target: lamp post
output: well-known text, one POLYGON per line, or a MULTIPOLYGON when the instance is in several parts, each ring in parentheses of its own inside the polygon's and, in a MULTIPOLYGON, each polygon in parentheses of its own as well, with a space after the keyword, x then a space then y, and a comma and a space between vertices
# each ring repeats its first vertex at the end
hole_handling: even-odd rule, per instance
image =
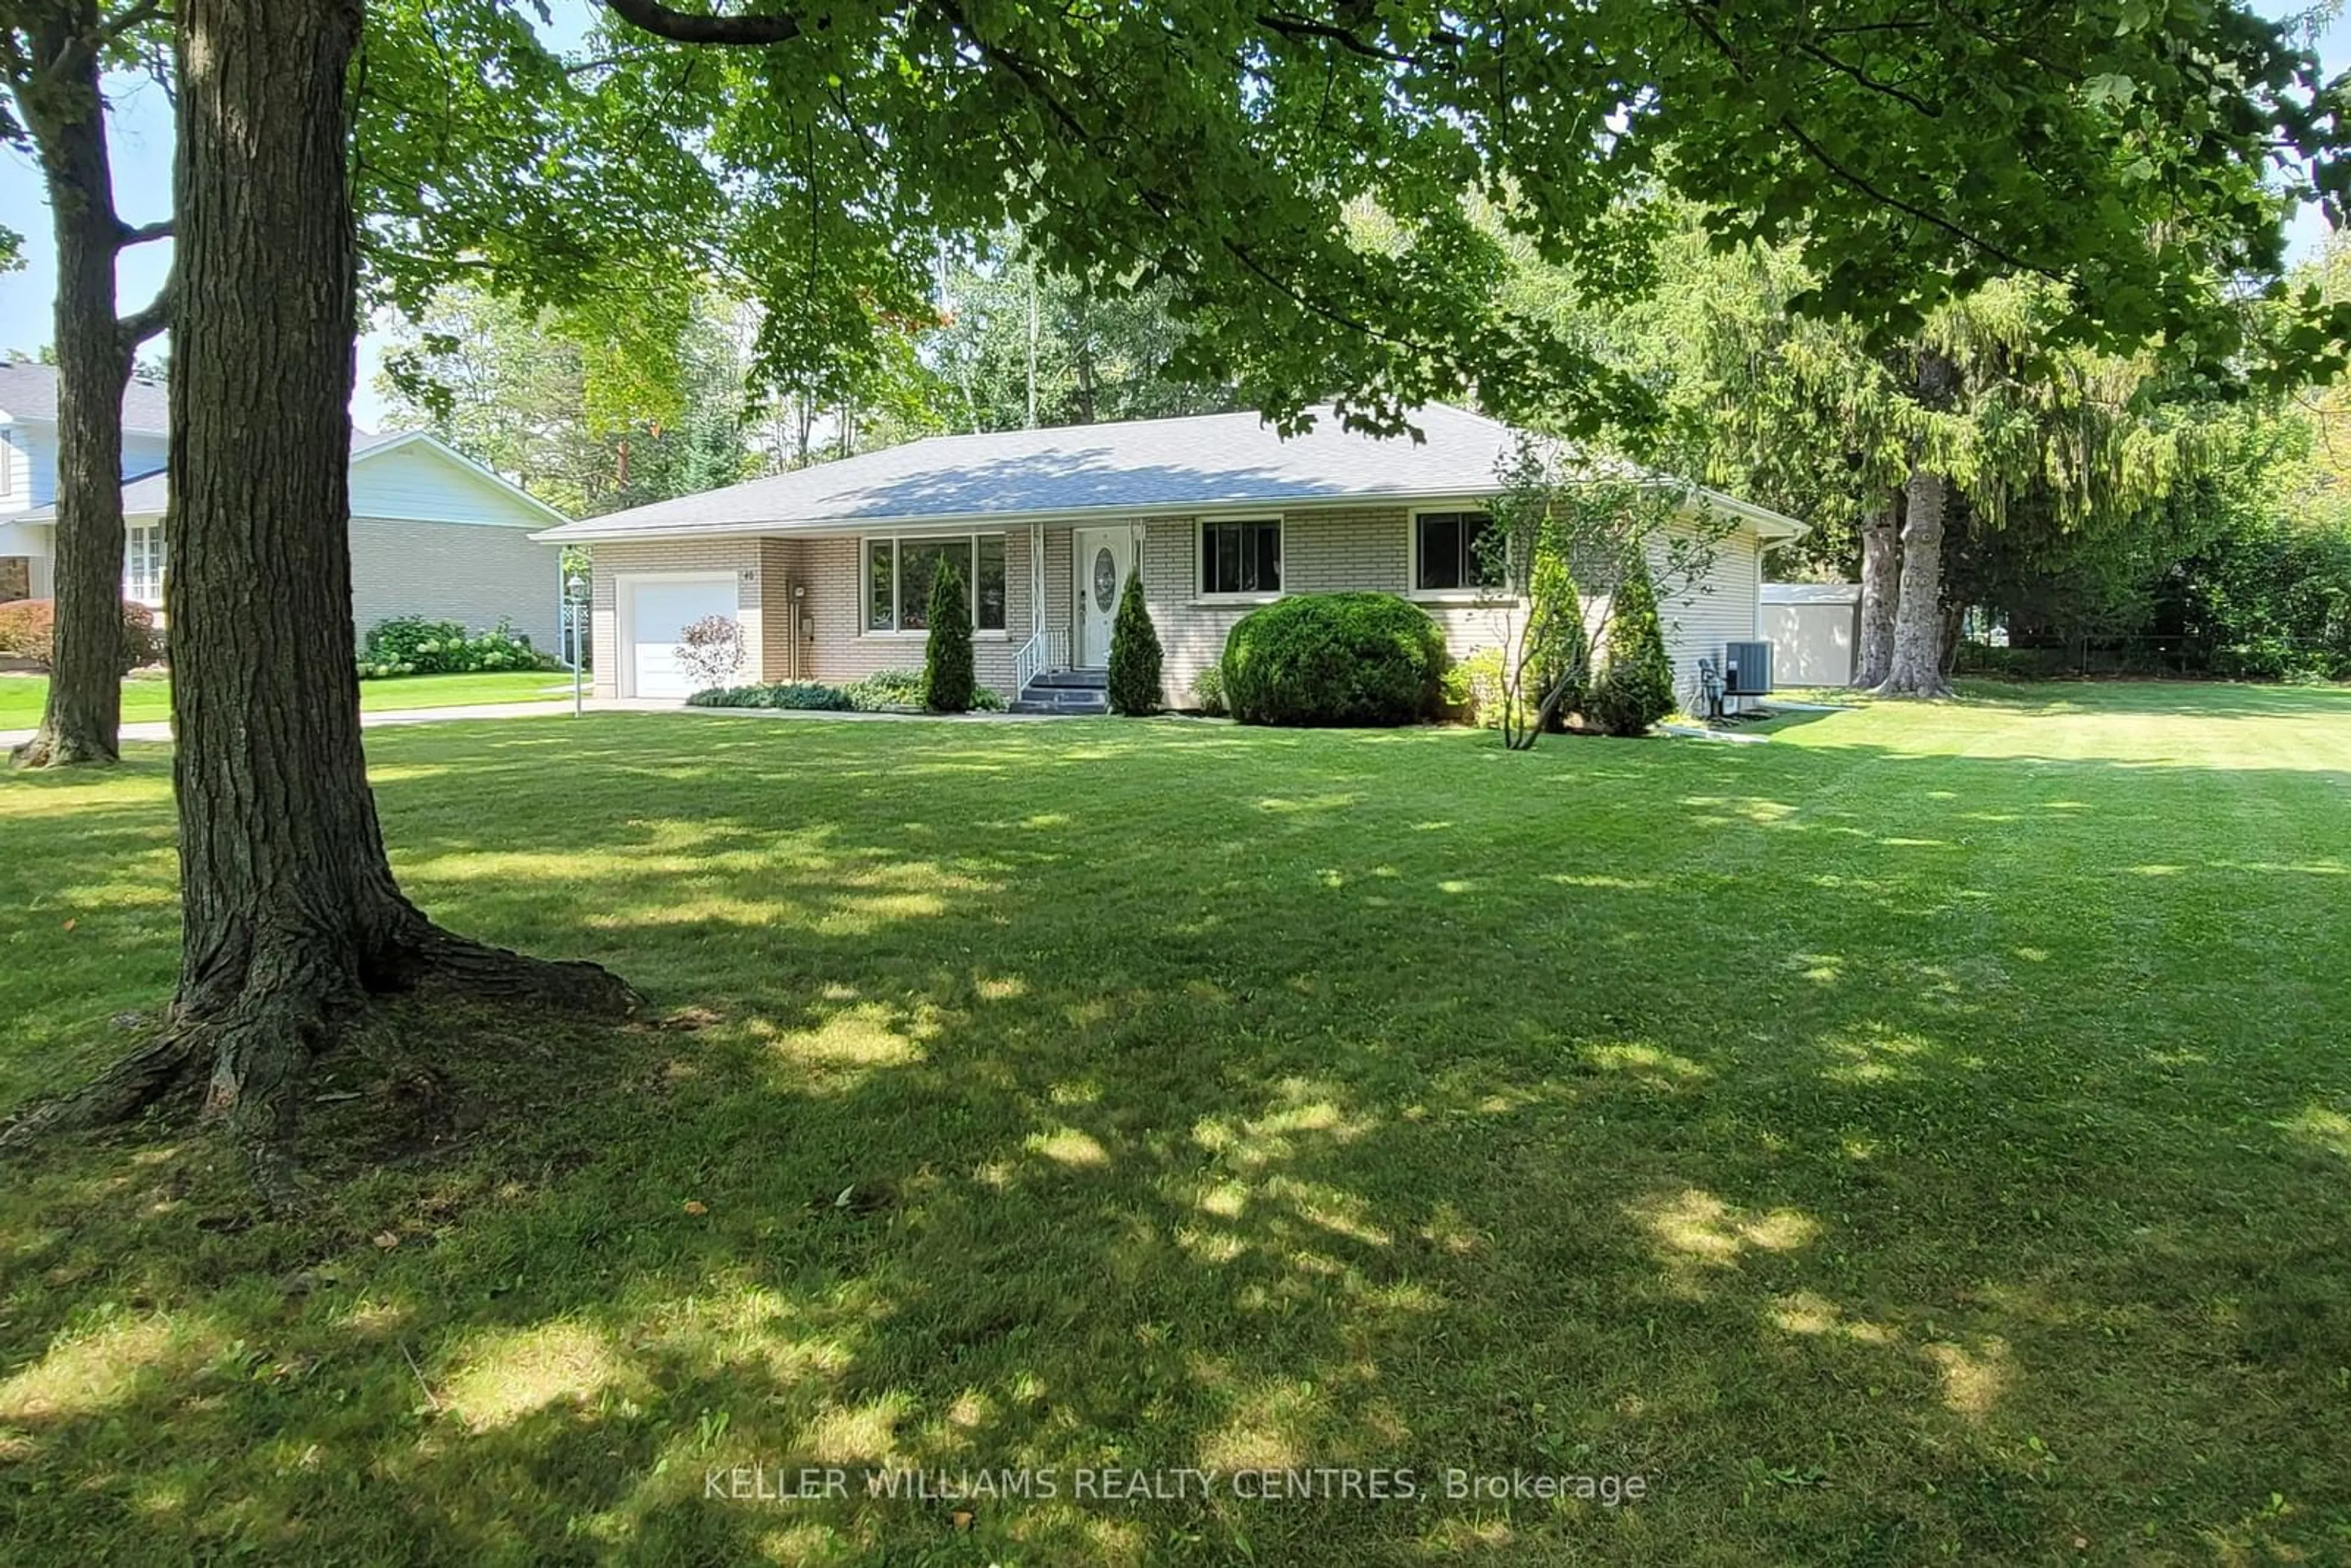
POLYGON ((571 664, 573 674, 575 718, 584 712, 583 677, 584 674, 583 642, 581 622, 588 602, 588 582, 575 570, 566 578, 565 588, 571 641, 571 664))

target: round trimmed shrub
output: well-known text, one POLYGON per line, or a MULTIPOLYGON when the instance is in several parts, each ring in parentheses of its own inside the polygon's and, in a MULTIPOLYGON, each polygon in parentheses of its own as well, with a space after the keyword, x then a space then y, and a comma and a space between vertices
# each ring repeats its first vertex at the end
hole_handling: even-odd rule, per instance
POLYGON ((1224 698, 1234 717, 1244 723, 1306 727, 1401 726, 1435 716, 1447 657, 1441 630, 1423 610, 1402 599, 1377 591, 1292 596, 1249 613, 1228 634, 1221 664, 1224 698))
MULTIPOLYGON (((45 672, 53 666, 55 601, 26 599, 0 603, 0 653, 24 659, 45 672)), ((126 672, 165 661, 165 641, 156 623, 154 612, 143 604, 123 601, 121 669, 126 672)))

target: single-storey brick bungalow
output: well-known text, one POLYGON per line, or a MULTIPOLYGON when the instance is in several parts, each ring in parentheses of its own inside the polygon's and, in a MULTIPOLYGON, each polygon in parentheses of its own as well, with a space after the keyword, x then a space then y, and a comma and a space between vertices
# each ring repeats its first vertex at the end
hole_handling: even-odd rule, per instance
MULTIPOLYGON (((1410 597, 1437 619, 1457 658, 1500 641, 1510 606, 1479 583, 1478 538, 1514 434, 1508 426, 1452 407, 1431 406, 1416 416, 1425 440, 1377 439, 1343 431, 1325 410, 1310 434, 1285 439, 1253 413, 929 438, 829 464, 565 525, 535 537, 591 550, 592 665, 599 696, 684 697, 691 683, 674 655, 683 627, 714 614, 740 623, 747 651, 739 681, 845 681, 920 664, 931 576, 947 560, 972 584, 979 679, 1009 700, 1063 673, 1102 669, 1118 592, 1136 568, 1165 650, 1169 699, 1183 704, 1241 615, 1284 594, 1371 589, 1410 597)), ((1708 580, 1665 606, 1669 649, 1685 686, 1695 688, 1698 659, 1759 634, 1761 549, 1804 530, 1796 521, 1725 496, 1698 490, 1692 501, 1730 520, 1708 580)))

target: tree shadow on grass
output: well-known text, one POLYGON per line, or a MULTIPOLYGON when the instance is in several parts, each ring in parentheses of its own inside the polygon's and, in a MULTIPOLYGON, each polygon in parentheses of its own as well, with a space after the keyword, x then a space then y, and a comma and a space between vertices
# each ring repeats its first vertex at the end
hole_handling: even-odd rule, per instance
MULTIPOLYGON (((2343 798, 2335 772, 1907 756, 1866 746, 1562 746, 1513 759, 1460 735, 1285 736, 791 727, 648 757, 659 722, 595 720, 551 755, 530 731, 372 739, 387 828, 411 893, 460 930, 614 964, 691 1026, 611 1031, 525 1019, 396 1017, 323 1084, 311 1139, 324 1207, 305 1224, 238 1228, 242 1197, 208 1145, 139 1138, 45 1156, 0 1207, 0 1511, 16 1561, 265 1552, 343 1561, 1640 1561, 2201 1560, 2216 1551, 2324 1551, 2346 1515, 2337 1369, 2351 1363, 2344 1072, 2325 1044, 2345 919, 2314 845, 2343 798), (1077 1468, 1357 1466, 1643 1474, 1655 1490, 1634 1507, 1459 1500, 1076 1500, 1077 1468), (710 1469, 810 1464, 1057 1468, 1062 1495, 955 1510, 928 1501, 710 1500, 710 1469)), ((93 886, 118 874, 68 841, 52 872, 93 886)))

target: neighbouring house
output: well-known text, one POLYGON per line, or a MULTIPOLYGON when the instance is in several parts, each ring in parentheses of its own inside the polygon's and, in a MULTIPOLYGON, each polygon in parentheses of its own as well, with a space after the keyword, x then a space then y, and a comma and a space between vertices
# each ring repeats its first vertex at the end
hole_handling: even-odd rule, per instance
MULTIPOLYGON (((1505 425, 1457 409, 1432 405, 1416 417, 1426 439, 1377 439, 1343 431, 1325 410, 1311 433, 1285 440, 1254 413, 928 438, 830 464, 564 525, 537 537, 591 550, 593 668, 601 696, 684 697, 692 683, 674 657, 682 628, 714 614, 737 621, 747 650, 740 681, 846 680, 920 662, 931 576, 949 560, 973 586, 978 677, 1009 700, 1104 669, 1120 588, 1137 569, 1164 647, 1168 697, 1183 704, 1241 615, 1284 594, 1375 589, 1417 601, 1439 622, 1457 658, 1502 640, 1512 606, 1481 583, 1479 536, 1513 433, 1505 425)), ((1707 580, 1666 606, 1669 649, 1685 688, 1696 692, 1698 659, 1759 634, 1761 549, 1804 530, 1792 519, 1709 491, 1692 497, 1730 521, 1707 580)))
POLYGON ((1804 686, 1843 686, 1854 679, 1859 640, 1861 585, 1846 583, 1767 583, 1762 586, 1762 635, 1773 644, 1776 680, 1784 685, 1804 686))
MULTIPOLYGON (((486 630, 506 621, 546 652, 559 653, 562 595, 559 547, 534 537, 567 517, 422 431, 355 436, 350 470, 354 638, 384 618, 418 615, 486 630)), ((0 366, 0 599, 51 596, 56 475, 55 370, 21 362, 0 366)), ((160 608, 168 558, 165 392, 161 385, 134 381, 124 402, 125 599, 160 608)))

